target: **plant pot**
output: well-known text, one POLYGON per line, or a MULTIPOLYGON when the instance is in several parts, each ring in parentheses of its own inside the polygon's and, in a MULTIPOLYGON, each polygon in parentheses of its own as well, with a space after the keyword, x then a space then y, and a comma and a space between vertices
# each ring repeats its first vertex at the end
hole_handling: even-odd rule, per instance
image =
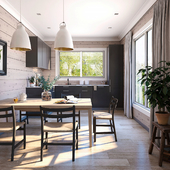
POLYGON ((45 92, 42 92, 41 96, 43 101, 50 101, 52 98, 51 92, 47 91, 43 91, 45 92))
POLYGON ((157 118, 158 124, 163 125, 167 125, 168 123, 169 118, 169 114, 166 112, 157 112, 155 113, 157 118))
POLYGON ((34 83, 30 83, 30 87, 35 87, 35 84, 34 83))

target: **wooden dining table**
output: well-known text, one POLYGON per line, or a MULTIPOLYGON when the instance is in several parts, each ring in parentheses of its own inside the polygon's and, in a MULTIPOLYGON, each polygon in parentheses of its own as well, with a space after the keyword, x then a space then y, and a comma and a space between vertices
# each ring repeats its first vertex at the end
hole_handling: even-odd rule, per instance
POLYGON ((19 101, 16 103, 14 103, 13 99, 10 99, 0 100, 0 108, 8 107, 13 106, 14 106, 14 109, 17 110, 35 112, 40 112, 40 106, 50 108, 66 108, 71 107, 74 105, 76 110, 87 110, 88 112, 88 117, 89 135, 89 146, 92 147, 92 103, 90 98, 80 98, 78 102, 79 103, 73 104, 56 104, 55 102, 62 99, 57 98, 53 99, 52 99, 49 101, 43 101, 42 99, 38 98, 30 98, 25 101, 19 101))

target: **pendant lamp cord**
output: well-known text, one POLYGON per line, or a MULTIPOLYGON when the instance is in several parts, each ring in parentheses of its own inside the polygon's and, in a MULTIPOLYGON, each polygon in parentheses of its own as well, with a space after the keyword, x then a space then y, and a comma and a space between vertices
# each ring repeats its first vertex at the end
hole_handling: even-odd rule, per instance
POLYGON ((64 0, 63 1, 63 24, 64 22, 64 0))
POLYGON ((21 0, 20 1, 20 24, 21 22, 21 0))

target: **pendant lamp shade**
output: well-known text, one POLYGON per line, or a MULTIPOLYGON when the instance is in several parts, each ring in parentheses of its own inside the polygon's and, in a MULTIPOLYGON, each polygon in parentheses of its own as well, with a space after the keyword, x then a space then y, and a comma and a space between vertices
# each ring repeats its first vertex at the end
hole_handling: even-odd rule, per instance
POLYGON ((17 28, 15 32, 13 34, 11 41, 10 48, 13 49, 21 51, 29 51, 31 50, 31 46, 29 37, 25 30, 25 28, 22 24, 21 21, 17 26, 17 28))
POLYGON ((63 21, 60 26, 60 29, 57 34, 55 40, 54 45, 54 49, 57 50, 65 51, 69 51, 73 50, 73 43, 72 38, 66 27, 66 25, 63 21))

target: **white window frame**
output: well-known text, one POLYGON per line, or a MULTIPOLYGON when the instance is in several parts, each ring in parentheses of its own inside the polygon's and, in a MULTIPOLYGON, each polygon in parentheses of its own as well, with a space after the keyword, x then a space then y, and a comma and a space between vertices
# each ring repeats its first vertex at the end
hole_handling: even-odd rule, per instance
MULTIPOLYGON (((147 107, 148 102, 147 104, 146 100, 147 102, 147 96, 145 96, 145 106, 141 104, 136 102, 136 83, 135 85, 136 81, 136 64, 135 47, 135 41, 144 35, 146 35, 148 31, 152 29, 152 23, 153 19, 152 19, 146 23, 140 30, 133 35, 133 39, 132 50, 133 48, 132 53, 133 51, 132 56, 133 54, 132 61, 132 97, 133 107, 138 110, 141 111, 142 109, 142 112, 149 116, 150 116, 150 108, 147 107)), ((147 57, 148 53, 147 55, 147 49, 145 52, 145 62, 148 62, 147 57)), ((147 45, 147 36, 145 36, 145 49, 147 45)), ((147 64, 149 63, 145 63, 145 65, 147 64)))
MULTIPOLYGON (((76 48, 71 52, 103 52, 103 76, 101 77, 72 77, 68 76, 62 77, 57 81, 62 81, 67 79, 68 77, 71 80, 89 80, 102 81, 106 81, 107 79, 107 73, 108 75, 107 67, 107 63, 108 59, 107 54, 107 48, 76 48)), ((60 75, 60 65, 59 65, 60 63, 59 58, 60 60, 59 51, 56 51, 55 54, 55 72, 56 76, 60 75)))

